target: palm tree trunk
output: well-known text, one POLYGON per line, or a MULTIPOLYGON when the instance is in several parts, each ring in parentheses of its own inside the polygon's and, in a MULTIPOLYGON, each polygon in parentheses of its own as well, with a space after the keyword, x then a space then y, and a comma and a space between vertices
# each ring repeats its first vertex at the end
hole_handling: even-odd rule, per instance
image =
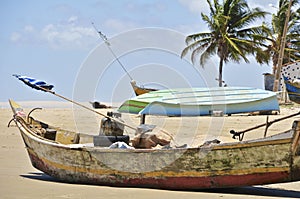
POLYGON ((220 58, 219 67, 219 78, 218 79, 219 83, 219 87, 222 87, 223 85, 222 70, 223 72, 223 58, 220 58))
POLYGON ((286 43, 286 36, 288 28, 288 24, 290 15, 291 7, 293 0, 291 0, 289 1, 288 10, 286 12, 286 17, 284 26, 282 35, 280 48, 278 60, 275 76, 274 84, 273 89, 274 92, 277 92, 279 88, 279 83, 281 75, 281 70, 283 62, 284 54, 284 50, 286 43))

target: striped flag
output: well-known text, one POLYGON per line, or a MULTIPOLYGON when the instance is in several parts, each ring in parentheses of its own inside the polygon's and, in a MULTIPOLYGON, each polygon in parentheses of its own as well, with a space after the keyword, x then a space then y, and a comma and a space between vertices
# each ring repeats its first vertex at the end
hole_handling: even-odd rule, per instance
POLYGON ((36 78, 33 78, 25 76, 18 75, 14 74, 13 76, 17 78, 21 81, 25 83, 26 85, 30 86, 30 87, 35 89, 44 91, 43 89, 49 90, 51 90, 54 86, 55 85, 48 84, 44 81, 35 79, 36 78), (44 88, 42 89, 40 88, 44 88))

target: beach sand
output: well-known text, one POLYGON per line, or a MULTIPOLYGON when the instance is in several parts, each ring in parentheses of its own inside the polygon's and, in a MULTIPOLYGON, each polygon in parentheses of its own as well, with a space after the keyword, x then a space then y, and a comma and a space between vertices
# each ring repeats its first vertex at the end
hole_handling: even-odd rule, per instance
MULTIPOLYGON (((124 188, 75 184, 71 184, 60 182, 55 179, 32 167, 25 148, 24 144, 17 128, 13 124, 7 129, 7 125, 13 114, 6 103, 0 103, 0 191, 2 199, 7 198, 73 198, 77 199, 104 198, 170 198, 174 199, 185 198, 279 198, 300 198, 300 182, 287 183, 226 189, 219 189, 192 191, 175 191, 155 189, 129 188, 124 188)), ((223 142, 229 142, 238 141, 232 139, 229 133, 231 129, 238 131, 266 122, 266 116, 249 116, 246 114, 221 117, 184 117, 186 118, 150 116, 146 118, 146 123, 155 124, 173 134, 177 144, 187 144, 191 146, 196 146, 201 145, 205 140, 218 139, 223 142)), ((98 135, 99 128, 99 124, 101 117, 92 113, 64 104, 48 102, 24 102, 20 104, 28 108, 24 110, 29 111, 31 107, 39 106, 46 107, 42 110, 38 110, 32 114, 32 116, 53 125, 72 130, 98 135)), ((274 134, 280 132, 290 129, 293 121, 300 118, 300 116, 298 116, 273 125, 269 128, 268 135, 274 134)), ((286 106, 281 108, 280 115, 275 115, 269 116, 269 121, 282 116, 300 111, 300 106, 286 106)), ((245 134, 245 139, 262 137, 265 129, 263 128, 245 134)), ((123 114, 122 118, 131 125, 136 126, 139 122, 139 118, 134 115, 130 116, 123 114)), ((129 130, 125 130, 127 134, 131 135, 134 133, 129 130)), ((104 114, 109 110, 100 110, 104 114)))

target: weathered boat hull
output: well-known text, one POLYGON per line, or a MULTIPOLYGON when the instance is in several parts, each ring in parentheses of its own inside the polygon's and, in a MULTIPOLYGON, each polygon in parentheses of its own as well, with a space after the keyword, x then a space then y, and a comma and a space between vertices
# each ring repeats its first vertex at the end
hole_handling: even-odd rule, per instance
POLYGON ((287 90, 289 97, 290 100, 296 103, 300 104, 300 87, 296 84, 294 84, 286 79, 285 80, 286 90, 287 90))
POLYGON ((185 89, 163 90, 148 93, 126 101, 119 107, 118 111, 127 113, 138 114, 160 115, 175 116, 188 116, 211 115, 213 111, 220 111, 226 114, 246 113, 260 111, 279 111, 279 106, 278 101, 275 93, 258 89, 242 87, 226 87, 224 88, 203 88, 185 89))
POLYGON ((199 189, 233 187, 295 181, 300 179, 300 122, 294 122, 293 127, 290 131, 271 137, 256 140, 233 143, 222 144, 198 148, 178 149, 113 149, 89 146, 89 144, 61 144, 56 141, 48 140, 36 134, 35 130, 28 125, 20 116, 15 116, 14 120, 20 131, 29 155, 32 165, 39 170, 64 182, 104 185, 134 187, 142 187, 172 189, 199 189))

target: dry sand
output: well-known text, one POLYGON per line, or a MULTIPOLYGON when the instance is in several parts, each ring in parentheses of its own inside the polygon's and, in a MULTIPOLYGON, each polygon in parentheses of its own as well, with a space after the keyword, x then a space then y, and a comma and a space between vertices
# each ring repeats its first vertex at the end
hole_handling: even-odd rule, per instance
MULTIPOLYGON (((176 191, 153 189, 129 188, 123 188, 74 184, 62 183, 51 177, 46 175, 32 167, 20 135, 16 127, 7 128, 7 124, 12 117, 11 111, 6 103, 0 103, 0 145, 1 149, 0 154, 0 198, 82 198, 80 199, 100 198, 170 198, 174 199, 179 198, 274 198, 300 198, 300 182, 267 185, 226 189, 219 189, 192 191, 176 191)), ((239 131, 265 122, 267 116, 234 115, 230 117, 187 117, 183 118, 169 117, 160 117, 154 116, 145 118, 147 123, 156 124, 173 134, 178 144, 186 143, 193 147, 201 144, 206 140, 210 140, 216 138, 224 142, 228 142, 237 141, 232 139, 229 130, 233 129, 239 131)), ((20 104, 26 107, 37 107, 35 106, 47 107, 43 110, 34 112, 33 116, 53 125, 59 126, 72 130, 76 130, 87 133, 98 134, 100 116, 75 108, 64 103, 42 102, 24 102, 20 104)), ((300 116, 273 125, 269 128, 268 135, 290 129, 294 119, 300 119, 300 116)), ((282 106, 280 115, 268 117, 271 120, 292 113, 300 111, 300 108, 295 106, 282 106)), ((263 136, 264 128, 246 134, 245 139, 249 139, 263 136)), ((123 115, 123 119, 130 124, 136 126, 139 121, 139 117, 123 115)), ((128 130, 127 133, 131 135, 133 133, 128 130)), ((108 110, 101 110, 103 114, 108 110)))

